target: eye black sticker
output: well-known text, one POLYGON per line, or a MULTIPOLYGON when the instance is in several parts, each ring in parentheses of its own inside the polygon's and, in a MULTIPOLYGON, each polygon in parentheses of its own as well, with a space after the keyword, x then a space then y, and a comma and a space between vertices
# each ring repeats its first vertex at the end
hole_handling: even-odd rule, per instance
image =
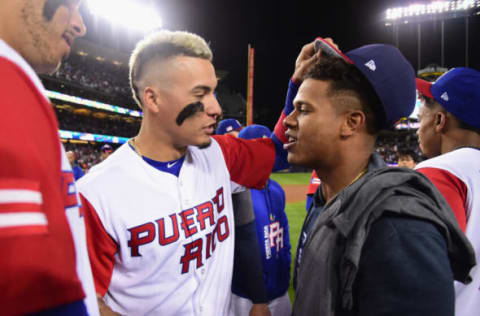
POLYGON ((202 102, 197 102, 186 105, 184 108, 178 115, 176 119, 177 126, 181 126, 185 120, 194 115, 198 112, 203 112, 204 110, 204 106, 202 102))

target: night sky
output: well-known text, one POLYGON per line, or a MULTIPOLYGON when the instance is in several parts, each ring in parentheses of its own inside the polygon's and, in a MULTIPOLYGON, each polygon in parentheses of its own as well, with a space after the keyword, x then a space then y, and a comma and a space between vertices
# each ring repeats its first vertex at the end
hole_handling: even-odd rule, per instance
MULTIPOLYGON (((392 27, 385 26, 384 16, 387 8, 432 1, 381 0, 294 1, 255 0, 154 0, 163 21, 164 28, 175 30, 187 30, 203 36, 210 44, 214 53, 214 67, 230 72, 225 80, 228 86, 246 96, 247 55, 248 43, 255 47, 254 111, 260 115, 255 123, 265 124, 272 128, 282 107, 288 81, 293 72, 295 60, 302 46, 318 36, 333 38, 344 52, 369 43, 383 43, 394 44, 392 27)), ((465 23, 463 18, 445 21, 445 67, 465 66, 465 23)), ((424 22, 422 25, 421 68, 431 63, 440 64, 440 23, 424 22)), ((415 22, 399 27, 399 47, 416 70, 418 69, 417 54, 417 26, 415 22)), ((470 17, 469 40, 469 66, 480 70, 480 42, 474 39, 480 38, 480 16, 470 17)), ((86 17, 87 28, 90 19, 86 17)), ((130 50, 127 44, 124 50, 130 50)))

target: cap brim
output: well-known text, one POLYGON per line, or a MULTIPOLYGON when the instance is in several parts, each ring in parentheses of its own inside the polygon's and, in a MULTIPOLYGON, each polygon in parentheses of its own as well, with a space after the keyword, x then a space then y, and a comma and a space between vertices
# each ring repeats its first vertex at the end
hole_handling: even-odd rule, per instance
POLYGON ((431 91, 431 86, 432 88, 433 83, 426 81, 422 79, 416 78, 416 87, 419 92, 423 95, 433 99, 434 98, 431 91))
POLYGON ((315 52, 322 51, 322 54, 330 55, 331 56, 340 58, 347 62, 347 63, 354 64, 354 63, 349 57, 344 54, 329 42, 324 39, 318 36, 315 40, 314 46, 315 48, 315 52))

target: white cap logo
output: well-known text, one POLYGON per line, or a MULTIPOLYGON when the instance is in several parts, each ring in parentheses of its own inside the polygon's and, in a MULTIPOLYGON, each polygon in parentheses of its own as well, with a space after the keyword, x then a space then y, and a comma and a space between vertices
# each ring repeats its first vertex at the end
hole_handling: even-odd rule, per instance
POLYGON ((369 61, 364 65, 367 67, 372 71, 375 71, 376 69, 376 65, 374 61, 375 60, 371 60, 369 61))
POLYGON ((233 126, 228 126, 226 129, 227 132, 229 132, 233 130, 233 126))
POLYGON ((449 101, 449 97, 447 93, 448 92, 444 92, 441 96, 441 100, 442 99, 447 102, 449 101))

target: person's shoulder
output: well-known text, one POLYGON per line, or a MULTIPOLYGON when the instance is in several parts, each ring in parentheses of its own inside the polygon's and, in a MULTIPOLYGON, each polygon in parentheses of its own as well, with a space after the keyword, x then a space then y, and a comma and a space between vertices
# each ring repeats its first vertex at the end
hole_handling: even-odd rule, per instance
POLYGON ((9 74, 18 74, 23 73, 20 66, 19 66, 9 59, 5 57, 0 55, 0 69, 2 70, 2 74, 4 72, 9 72, 9 74))
POLYGON ((395 198, 403 195, 408 194, 405 190, 412 191, 421 191, 426 188, 432 186, 430 182, 424 175, 411 169, 403 168, 383 167, 370 172, 360 180, 354 183, 347 191, 350 194, 355 192, 355 195, 380 196, 389 195, 395 198), (392 190, 398 191, 397 194, 391 195, 392 190), (403 189, 400 191, 397 189, 403 189))
POLYGON ((438 185, 449 183, 460 187, 464 184, 471 183, 472 179, 475 179, 475 173, 472 173, 472 170, 476 170, 480 168, 480 150, 473 148, 460 148, 458 149, 436 157, 424 161, 417 165, 415 169, 421 173, 424 174, 438 185))
POLYGON ((270 178, 269 181, 269 185, 275 186, 276 187, 280 187, 281 189, 281 185, 276 181, 270 178))
POLYGON ((469 172, 472 165, 480 165, 480 149, 466 147, 464 148, 460 148, 450 152, 440 155, 436 157, 425 160, 419 163, 415 168, 417 170, 424 168, 435 168, 447 170, 452 171, 462 171, 465 167, 469 172))
MULTIPOLYGON (((3 88, 7 88, 10 89, 10 86, 21 84, 31 86, 33 89, 33 85, 29 76, 21 67, 11 60, 0 55, 0 72, 2 75, 0 78, 0 83, 2 83, 3 88)), ((18 97, 22 95, 16 96, 18 97)))
POLYGON ((123 176, 132 166, 127 160, 129 159, 129 155, 128 148, 124 145, 119 148, 106 159, 98 164, 92 167, 87 174, 85 174, 82 178, 77 181, 80 192, 90 187, 98 186, 103 186, 123 176))
POLYGON ((272 194, 280 195, 283 197, 285 196, 285 192, 283 188, 279 183, 272 179, 269 179, 268 184, 269 190, 274 193, 272 194))
MULTIPOLYGON (((215 162, 220 158, 222 157, 222 146, 226 146, 216 135, 213 137, 211 137, 211 142, 209 146, 201 148, 196 146, 188 146, 187 156, 191 156, 193 160, 197 162, 197 163, 205 158, 207 163, 215 162)), ((218 137, 222 138, 223 134, 218 137)))
POLYGON ((2 94, 4 98, 9 95, 15 96, 17 98, 21 98, 22 96, 26 96, 26 92, 29 90, 34 91, 33 87, 30 83, 29 79, 26 73, 17 65, 8 59, 0 56, 0 73, 2 74, 0 77, 0 90, 3 90, 2 94), (20 90, 22 90, 22 93, 15 93, 20 90))

